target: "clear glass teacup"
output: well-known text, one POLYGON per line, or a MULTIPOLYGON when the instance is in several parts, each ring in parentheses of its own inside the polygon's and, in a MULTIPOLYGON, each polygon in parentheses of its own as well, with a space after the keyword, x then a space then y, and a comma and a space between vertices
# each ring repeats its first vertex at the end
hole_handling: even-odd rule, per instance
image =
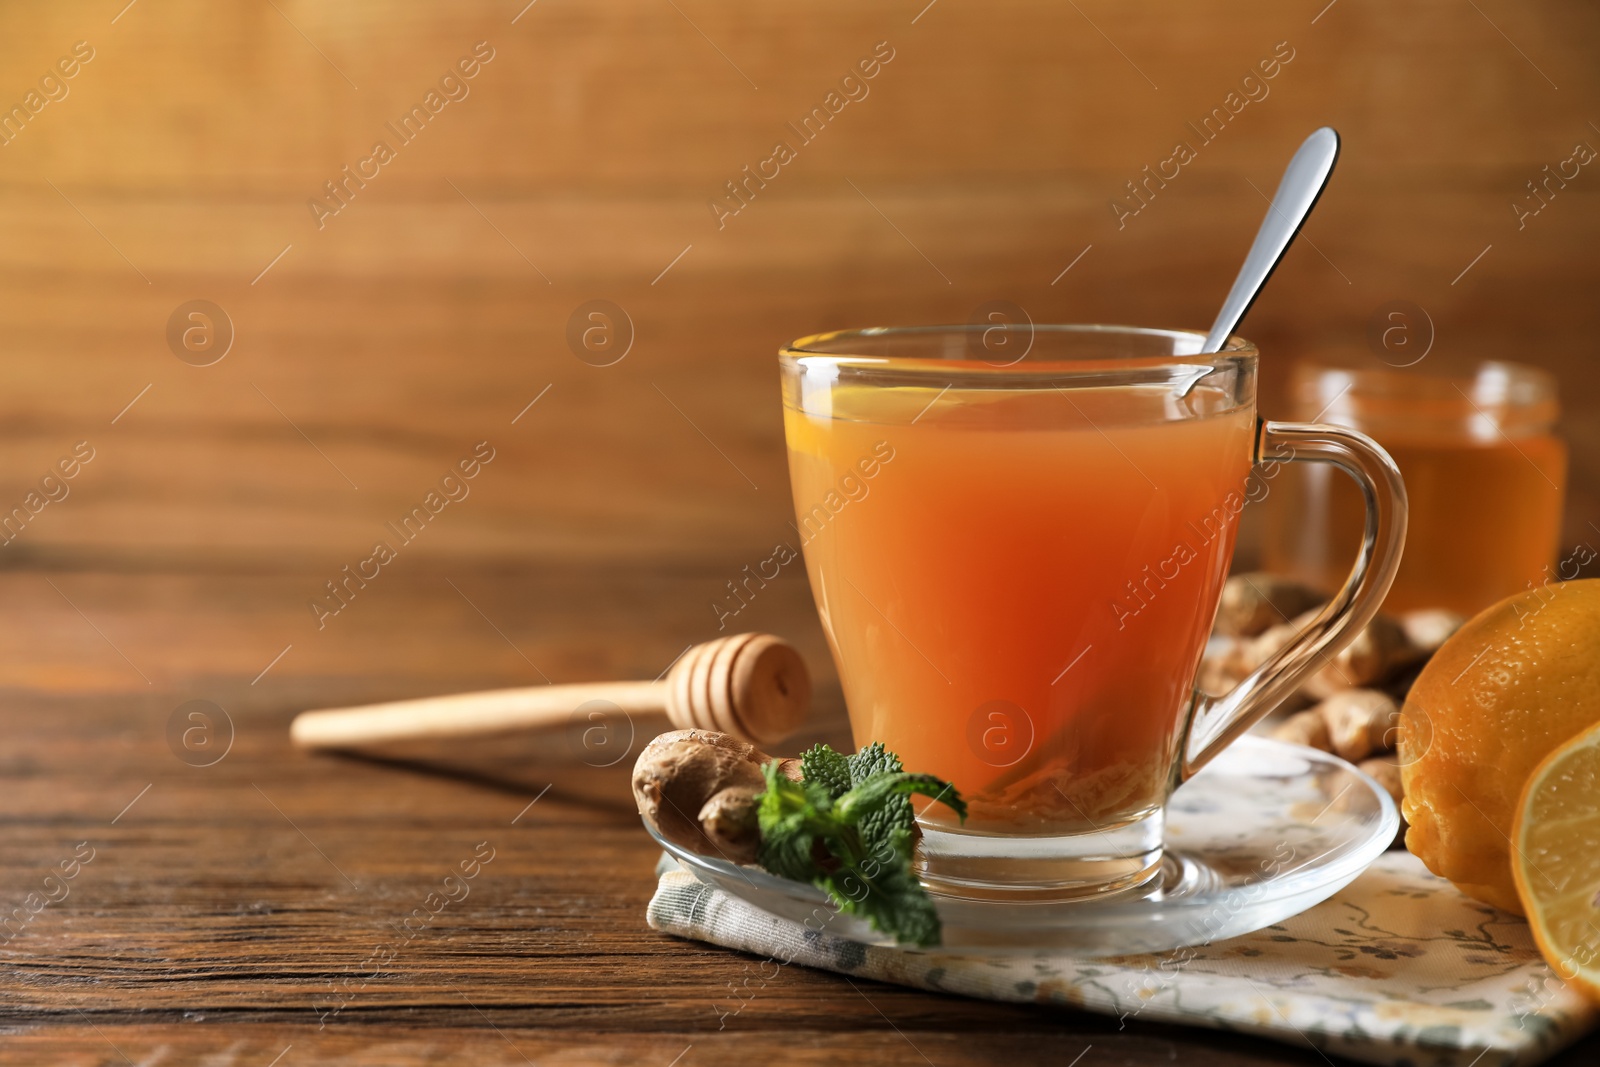
POLYGON ((1058 900, 1100 896, 1150 883, 1162 864, 1163 807, 1175 789, 1267 713, 1375 614, 1398 566, 1406 524, 1406 494, 1393 460, 1367 436, 1336 426, 1257 420, 1255 347, 1235 337, 1221 353, 1201 354, 1202 332, 1089 325, 1033 326, 1024 359, 993 361, 982 326, 879 328, 825 334, 797 341, 781 353, 785 426, 798 528, 815 601, 834 656, 858 746, 881 740, 912 769, 951 779, 970 803, 964 825, 937 804, 920 812, 919 874, 934 892, 979 899, 1058 900), (1240 511, 1269 493, 1281 463, 1329 463, 1352 475, 1365 501, 1365 535, 1345 586, 1301 633, 1224 697, 1203 696, 1193 684, 1231 559, 1240 511))

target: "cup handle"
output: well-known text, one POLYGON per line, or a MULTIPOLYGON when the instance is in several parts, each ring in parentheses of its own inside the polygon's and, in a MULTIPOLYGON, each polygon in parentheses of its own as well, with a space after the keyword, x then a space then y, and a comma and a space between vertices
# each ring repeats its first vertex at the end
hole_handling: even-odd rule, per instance
POLYGON ((1379 610, 1399 566, 1407 524, 1407 496, 1400 473, 1392 458, 1370 436, 1345 428, 1322 424, 1261 421, 1258 428, 1254 461, 1264 469, 1280 462, 1328 462, 1354 477, 1365 503, 1365 532, 1356 561, 1341 590, 1294 639, 1223 696, 1213 697, 1196 691, 1183 745, 1178 780, 1185 781, 1283 701, 1309 675, 1352 640, 1379 610))

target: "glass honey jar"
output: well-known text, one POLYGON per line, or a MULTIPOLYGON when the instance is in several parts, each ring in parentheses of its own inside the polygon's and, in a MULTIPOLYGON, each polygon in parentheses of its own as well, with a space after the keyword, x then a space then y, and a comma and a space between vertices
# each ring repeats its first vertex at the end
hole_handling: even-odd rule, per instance
MULTIPOLYGON (((1485 362, 1469 377, 1447 377, 1387 368, 1348 368, 1302 364, 1295 369, 1289 390, 1293 419, 1341 424, 1373 436, 1398 463, 1409 495, 1409 525, 1402 563, 1385 606, 1391 612, 1443 607, 1470 616, 1501 599, 1550 579, 1560 536, 1568 451, 1552 429, 1559 413, 1555 380, 1538 369, 1508 362, 1485 362)), ((1298 465, 1283 472, 1265 515, 1264 561, 1268 569, 1329 591, 1336 589, 1363 534, 1363 504, 1350 477, 1327 465, 1298 465)))

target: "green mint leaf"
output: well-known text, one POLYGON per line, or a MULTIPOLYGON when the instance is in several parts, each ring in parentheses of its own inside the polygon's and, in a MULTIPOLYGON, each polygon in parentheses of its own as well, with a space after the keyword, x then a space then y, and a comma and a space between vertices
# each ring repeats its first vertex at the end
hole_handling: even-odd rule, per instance
POLYGON ((850 765, 846 758, 825 744, 818 744, 801 755, 801 767, 803 780, 808 783, 815 782, 824 785, 832 798, 837 799, 850 789, 853 783, 850 765))
MULTIPOLYGON (((903 830, 915 836, 915 813, 907 797, 896 797, 880 808, 864 816, 859 823, 863 837, 868 840, 868 852, 880 850, 889 841, 896 830, 903 830)), ((858 786, 875 775, 900 772, 904 769, 900 758, 880 742, 873 742, 848 758, 852 786, 858 786)))
POLYGON ((757 797, 758 823, 763 835, 773 832, 786 819, 803 812, 808 802, 806 791, 800 783, 791 782, 779 773, 778 761, 772 761, 762 766, 767 788, 757 797))
POLYGON ((858 822, 866 815, 883 809, 895 799, 917 794, 929 796, 951 808, 964 820, 968 807, 953 785, 933 775, 899 772, 874 775, 855 787, 838 801, 837 808, 841 817, 852 822, 858 822))
POLYGON ((801 829, 797 832, 764 835, 758 847, 758 863, 766 870, 780 877, 811 884, 817 876, 819 869, 814 858, 815 836, 801 829))
POLYGON ((790 781, 778 773, 778 763, 774 761, 765 765, 763 769, 766 779, 766 789, 757 799, 757 811, 758 825, 763 841, 779 836, 787 836, 802 832, 815 832, 815 807, 812 798, 803 784, 790 781))
POLYGON ((778 772, 779 764, 774 760, 763 767, 767 788, 757 799, 757 817, 760 834, 757 860, 762 867, 781 877, 808 883, 813 881, 821 871, 813 857, 819 830, 832 830, 832 819, 823 819, 817 801, 824 798, 831 809, 831 798, 818 797, 819 787, 790 781, 778 772))
POLYGON ((802 756, 802 782, 793 782, 779 774, 776 760, 763 767, 767 788, 758 799, 758 821, 762 838, 757 860, 773 874, 823 888, 840 910, 864 918, 873 928, 903 943, 926 947, 940 943, 940 927, 936 910, 910 867, 916 829, 909 795, 930 795, 965 818, 966 806, 952 785, 931 775, 905 773, 898 757, 877 742, 848 759, 820 744, 802 756))
MULTIPOLYGON (((928 947, 939 944, 941 931, 936 909, 902 855, 881 864, 869 858, 856 867, 844 868, 830 874, 824 886, 841 910, 865 919, 874 929, 891 936, 899 943, 928 947)), ((908 841, 900 851, 908 855, 910 846, 908 841)))
POLYGON ((875 774, 886 772, 899 772, 904 769, 901 761, 897 755, 886 748, 882 742, 874 742, 847 758, 851 786, 857 785, 875 774))
MULTIPOLYGON (((913 835, 917 832, 917 816, 906 797, 897 797, 885 806, 861 818, 861 836, 875 843, 887 842, 894 830, 905 830, 913 835)), ((850 758, 850 785, 858 785, 876 774, 892 774, 905 769, 898 756, 883 747, 883 741, 875 741, 850 758)))

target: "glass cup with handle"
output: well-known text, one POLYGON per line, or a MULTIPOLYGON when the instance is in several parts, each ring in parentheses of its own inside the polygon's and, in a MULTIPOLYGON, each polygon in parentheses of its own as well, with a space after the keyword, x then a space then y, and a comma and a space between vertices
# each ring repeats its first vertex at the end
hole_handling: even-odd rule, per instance
POLYGON ((786 438, 799 535, 814 597, 837 666, 857 745, 881 740, 912 770, 940 775, 959 787, 971 810, 963 825, 940 804, 919 811, 918 874, 934 892, 975 899, 1052 900, 1098 897, 1152 883, 1162 863, 1163 808, 1174 790, 1273 708, 1373 616, 1394 577, 1404 539, 1407 501, 1399 472, 1384 450, 1363 434, 1337 426, 1259 421, 1256 412, 1256 348, 1235 337, 1218 353, 1201 354, 1202 332, 1088 325, 1033 326, 1023 358, 990 359, 983 326, 879 328, 830 333, 798 340, 780 353, 786 438), (1202 695, 1194 682, 1231 560, 1240 511, 1268 494, 1282 463, 1329 463, 1354 478, 1365 504, 1365 533, 1345 586, 1299 634, 1223 697, 1202 695))

